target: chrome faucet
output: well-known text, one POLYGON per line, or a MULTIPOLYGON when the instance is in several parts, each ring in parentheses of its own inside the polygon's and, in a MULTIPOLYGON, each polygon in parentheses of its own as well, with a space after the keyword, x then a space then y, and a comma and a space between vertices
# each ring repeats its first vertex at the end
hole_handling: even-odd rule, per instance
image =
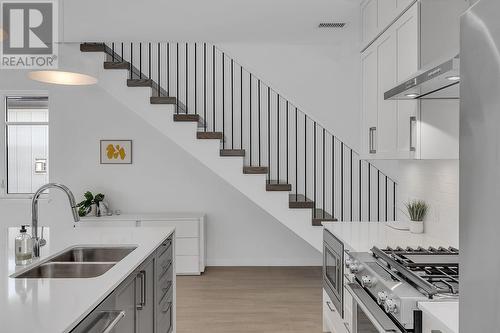
POLYGON ((42 232, 42 236, 40 239, 38 236, 38 201, 41 194, 46 190, 52 188, 57 188, 65 192, 68 197, 69 201, 71 207, 74 220, 76 223, 80 220, 75 199, 73 194, 69 188, 62 184, 54 183, 49 183, 44 185, 37 190, 33 196, 32 201, 32 225, 33 251, 33 257, 38 258, 40 255, 40 247, 44 246, 46 243, 45 239, 43 239, 43 230, 42 232))

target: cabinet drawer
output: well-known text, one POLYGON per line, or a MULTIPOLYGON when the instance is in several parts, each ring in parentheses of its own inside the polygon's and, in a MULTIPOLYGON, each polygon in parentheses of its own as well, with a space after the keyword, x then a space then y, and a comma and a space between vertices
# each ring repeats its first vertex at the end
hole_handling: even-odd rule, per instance
POLYGON ((199 220, 177 220, 173 221, 163 220, 158 220, 156 221, 141 221, 141 226, 146 227, 165 226, 169 226, 177 228, 175 232, 177 238, 182 237, 199 237, 200 234, 199 229, 199 220))
POLYGON ((180 255, 197 256, 199 255, 199 238, 177 238, 176 241, 175 247, 176 251, 176 255, 180 255))
POLYGON ((167 333, 171 332, 172 328, 173 310, 172 306, 173 304, 173 292, 172 287, 170 290, 160 302, 158 310, 157 331, 163 333, 167 333))
POLYGON ((166 251, 170 249, 171 251, 172 243, 172 238, 170 237, 162 243, 158 248, 157 252, 159 257, 163 256, 163 255, 166 251))
POLYGON ((200 273, 199 260, 199 256, 176 256, 176 273, 179 274, 198 274, 200 273))
POLYGON ((171 273, 173 268, 172 251, 172 247, 170 246, 167 250, 162 253, 157 259, 156 276, 157 281, 165 275, 170 271, 170 275, 171 273))

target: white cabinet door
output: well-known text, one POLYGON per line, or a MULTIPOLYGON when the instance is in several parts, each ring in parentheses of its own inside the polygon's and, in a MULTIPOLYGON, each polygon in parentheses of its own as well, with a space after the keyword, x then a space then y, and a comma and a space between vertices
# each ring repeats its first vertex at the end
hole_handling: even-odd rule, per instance
MULTIPOLYGON (((362 37, 363 45, 375 38, 378 30, 378 4, 379 0, 367 0, 361 7, 362 31, 362 37)), ((383 2, 388 0, 382 0, 383 2)))
POLYGON ((396 73, 397 66, 396 37, 394 33, 390 32, 381 36, 381 40, 377 42, 378 64, 378 86, 377 97, 378 101, 377 124, 377 156, 380 158, 392 158, 396 152, 397 140, 397 102, 390 100, 384 100, 383 96, 385 91, 389 90, 396 84, 397 72, 396 73))
POLYGON ((378 2, 378 29, 381 30, 388 26, 394 19, 396 16, 397 4, 397 0, 381 0, 379 1, 378 2))
POLYGON ((366 154, 375 153, 376 147, 376 135, 378 99, 377 97, 378 93, 378 76, 377 51, 375 48, 371 48, 363 53, 362 58, 362 103, 363 125, 362 133, 363 141, 363 150, 366 154))

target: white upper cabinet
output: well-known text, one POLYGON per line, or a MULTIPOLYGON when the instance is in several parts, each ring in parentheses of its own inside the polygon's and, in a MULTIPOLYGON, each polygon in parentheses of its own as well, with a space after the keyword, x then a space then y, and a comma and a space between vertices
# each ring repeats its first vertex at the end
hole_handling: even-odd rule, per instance
POLYGON ((427 62, 437 54, 448 55, 457 42, 459 33, 458 19, 461 12, 467 8, 465 1, 459 0, 368 0, 361 4, 363 41, 367 46, 361 54, 362 88, 362 154, 368 159, 458 159, 458 128, 459 110, 457 101, 385 100, 384 93, 417 72, 421 66, 422 58, 427 62), (436 32, 429 30, 430 25, 436 32))

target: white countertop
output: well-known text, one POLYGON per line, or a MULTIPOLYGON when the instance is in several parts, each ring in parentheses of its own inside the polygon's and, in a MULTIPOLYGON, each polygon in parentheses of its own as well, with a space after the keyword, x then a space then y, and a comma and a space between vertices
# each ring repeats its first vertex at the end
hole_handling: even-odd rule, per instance
MULTIPOLYGON (((30 332, 45 333, 68 332, 77 324, 92 310, 147 258, 175 229, 170 227, 144 228, 116 228, 100 227, 76 228, 64 227, 59 229, 53 228, 44 231, 44 236, 47 240, 47 245, 42 248, 40 261, 69 247, 77 245, 136 245, 136 249, 101 276, 95 278, 65 279, 16 279, 9 276, 27 267, 16 267, 14 259, 14 238, 18 233, 18 228, 2 229, 0 235, 0 321, 3 331, 11 333, 23 333, 30 332)), ((33 262, 30 266, 37 264, 33 262)))
POLYGON ((418 306, 423 312, 434 320, 439 322, 444 325, 449 332, 458 333, 459 331, 459 302, 455 301, 449 301, 445 302, 419 302, 418 306))
POLYGON ((94 216, 90 216, 82 217, 81 221, 89 220, 96 221, 94 220, 109 221, 144 221, 167 220, 180 220, 199 219, 205 216, 200 212, 166 212, 164 213, 155 213, 133 214, 125 214, 106 216, 102 216, 98 217, 94 216))
POLYGON ((432 246, 437 247, 441 246, 445 247, 452 246, 458 247, 456 244, 449 244, 441 239, 424 234, 413 234, 406 230, 397 230, 389 226, 384 222, 324 222, 323 226, 343 242, 346 249, 355 252, 367 252, 374 246, 381 248, 389 246, 394 247, 399 246, 404 247, 408 246, 415 247, 421 246, 426 247, 432 246))

